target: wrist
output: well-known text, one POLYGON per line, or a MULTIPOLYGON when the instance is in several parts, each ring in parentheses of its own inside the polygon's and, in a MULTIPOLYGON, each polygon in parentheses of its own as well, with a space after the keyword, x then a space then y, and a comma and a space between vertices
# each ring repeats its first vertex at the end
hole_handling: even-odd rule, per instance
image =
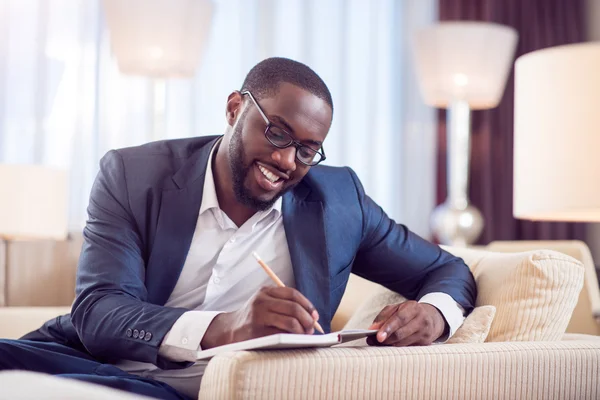
POLYGON ((436 307, 430 304, 422 303, 424 305, 431 311, 433 322, 434 335, 435 339, 433 340, 437 340, 446 334, 450 330, 443 315, 441 311, 436 307))
POLYGON ((201 341, 200 346, 204 350, 231 343, 231 331, 228 327, 228 320, 231 313, 221 313, 212 320, 205 333, 201 341))

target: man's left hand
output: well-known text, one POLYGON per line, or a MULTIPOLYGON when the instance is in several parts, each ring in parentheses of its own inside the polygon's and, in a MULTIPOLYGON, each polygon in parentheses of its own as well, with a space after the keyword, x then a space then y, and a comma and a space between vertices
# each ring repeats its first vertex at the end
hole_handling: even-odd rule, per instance
POLYGON ((386 306, 378 315, 369 329, 378 329, 377 335, 368 338, 367 343, 371 345, 409 346, 414 345, 430 345, 444 333, 446 325, 445 319, 437 308, 429 304, 412 301, 408 301, 398 304, 386 306))

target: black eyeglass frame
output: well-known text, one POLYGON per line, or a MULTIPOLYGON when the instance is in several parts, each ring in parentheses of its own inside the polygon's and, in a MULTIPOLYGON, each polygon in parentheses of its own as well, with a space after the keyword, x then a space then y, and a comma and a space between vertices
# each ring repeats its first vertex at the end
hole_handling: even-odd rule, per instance
POLYGON ((325 152, 322 144, 320 147, 320 151, 314 149, 294 139, 292 135, 284 129, 277 126, 277 129, 284 133, 288 137, 289 141, 286 145, 275 144, 269 137, 270 128, 274 125, 269 119, 254 97, 251 92, 246 90, 246 91, 239 92, 243 95, 248 95, 261 115, 266 124, 266 127, 264 133, 266 139, 274 146, 281 149, 287 148, 293 145, 296 147, 296 152, 295 156, 298 161, 307 166, 313 166, 317 165, 326 159, 325 152), (299 158, 299 150, 302 148, 320 156, 320 159, 316 162, 308 163, 299 158))

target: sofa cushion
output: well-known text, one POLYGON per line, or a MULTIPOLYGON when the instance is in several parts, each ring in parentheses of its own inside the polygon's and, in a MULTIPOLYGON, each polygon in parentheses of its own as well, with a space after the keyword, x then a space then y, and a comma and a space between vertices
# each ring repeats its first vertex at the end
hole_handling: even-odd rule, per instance
MULTIPOLYGON (((481 307, 476 307, 461 326, 446 343, 483 343, 488 335, 495 313, 495 307, 491 306, 483 306, 481 307)), ((405 297, 382 287, 379 291, 364 302, 353 315, 343 329, 367 329, 381 310, 387 305, 401 303, 407 300, 405 297)), ((351 344, 354 346, 366 345, 366 341, 362 339, 351 344)))
POLYGON ((478 293, 476 306, 492 305, 496 307, 496 312, 487 341, 559 341, 565 332, 583 285, 584 275, 584 267, 580 262, 561 253, 543 250, 518 253, 496 253, 487 251, 468 249, 446 248, 449 252, 463 258, 472 271, 477 283, 478 293))

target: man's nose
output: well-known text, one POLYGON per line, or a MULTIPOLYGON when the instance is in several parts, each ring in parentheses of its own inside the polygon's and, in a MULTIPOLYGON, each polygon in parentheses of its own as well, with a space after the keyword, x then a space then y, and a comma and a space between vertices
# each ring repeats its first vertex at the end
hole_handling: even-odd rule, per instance
POLYGON ((278 165, 281 170, 287 173, 295 171, 296 167, 296 152, 297 150, 295 146, 291 146, 283 149, 276 149, 273 154, 273 159, 278 165))

